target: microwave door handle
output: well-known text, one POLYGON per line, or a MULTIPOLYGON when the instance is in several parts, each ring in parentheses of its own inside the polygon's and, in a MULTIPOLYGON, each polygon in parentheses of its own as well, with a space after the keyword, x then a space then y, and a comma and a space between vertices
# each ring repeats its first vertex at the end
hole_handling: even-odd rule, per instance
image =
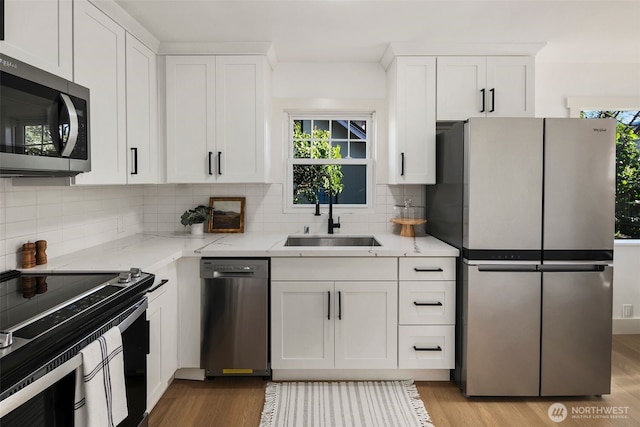
POLYGON ((69 137, 61 153, 61 157, 70 157, 71 154, 77 142, 78 136, 79 123, 78 118, 77 112, 75 107, 69 96, 65 94, 59 94, 68 112, 69 118, 69 137))

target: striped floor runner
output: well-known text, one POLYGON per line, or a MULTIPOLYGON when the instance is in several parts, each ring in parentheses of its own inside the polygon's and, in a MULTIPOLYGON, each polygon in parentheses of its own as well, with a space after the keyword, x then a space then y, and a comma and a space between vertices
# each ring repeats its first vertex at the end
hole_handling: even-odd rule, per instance
POLYGON ((268 383, 265 398, 265 403, 259 427, 434 427, 412 381, 367 381, 365 382, 296 382, 268 383))

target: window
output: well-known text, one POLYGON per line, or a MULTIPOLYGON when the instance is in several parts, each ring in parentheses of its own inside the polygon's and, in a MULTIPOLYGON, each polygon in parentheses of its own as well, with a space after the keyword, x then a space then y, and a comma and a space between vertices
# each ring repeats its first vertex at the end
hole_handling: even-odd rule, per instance
POLYGON ((317 204, 328 204, 330 196, 334 205, 357 207, 365 207, 370 206, 372 173, 371 161, 372 143, 372 114, 289 114, 290 151, 288 172, 290 184, 289 188, 288 205, 295 209, 311 206, 317 204))
POLYGON ((616 204, 615 208, 616 220, 616 238, 625 238, 640 239, 640 115, 640 111, 626 110, 618 111, 596 110, 582 110, 581 117, 587 118, 615 118, 617 122, 616 143, 616 204))

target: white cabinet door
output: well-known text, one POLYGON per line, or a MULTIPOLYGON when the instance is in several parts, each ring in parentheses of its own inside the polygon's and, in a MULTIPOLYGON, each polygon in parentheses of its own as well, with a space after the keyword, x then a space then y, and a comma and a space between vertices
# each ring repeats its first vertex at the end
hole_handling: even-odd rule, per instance
POLYGON ((337 305, 335 317, 335 369, 397 369, 397 282, 335 282, 335 300, 337 305))
POLYGON ((489 110, 486 115, 493 117, 534 117, 534 57, 487 57, 487 81, 489 110))
POLYGON ((131 184, 145 184, 158 182, 158 171, 157 164, 158 160, 157 85, 157 71, 156 56, 152 51, 131 35, 126 33, 126 121, 128 154, 127 167, 127 182, 131 184))
POLYGON ((4 41, 0 41, 0 52, 9 56, 72 81, 73 75, 73 0, 4 0, 4 22, 5 36, 4 41))
POLYGON ((150 352, 147 356, 147 410, 150 411, 161 396, 164 391, 162 379, 162 364, 161 360, 162 348, 162 333, 163 327, 162 302, 159 298, 150 302, 146 314, 149 325, 150 343, 149 348, 150 352))
POLYGON ((150 336, 150 352, 147 358, 147 411, 150 412, 167 388, 177 368, 178 324, 177 269, 175 262, 155 272, 156 280, 148 295, 149 301, 149 307, 147 311, 147 318, 149 322, 150 336))
POLYGON ((389 182, 395 184, 430 184, 435 183, 435 144, 436 128, 435 124, 436 114, 436 59, 431 57, 398 57, 393 61, 388 72, 390 114, 389 129, 390 133, 389 182))
POLYGON ((470 117, 485 116, 487 111, 486 98, 486 57, 467 56, 469 57, 437 57, 437 120, 464 120, 470 117))
POLYGON ((166 60, 167 112, 167 181, 173 183, 230 182, 263 182, 265 174, 264 166, 267 125, 266 100, 268 66, 266 58, 258 56, 167 56, 166 60))
POLYGON ((508 56, 500 57, 467 56, 463 57, 437 57, 437 120, 464 120, 470 117, 528 117, 534 115, 534 58, 529 56, 508 56))
POLYGON ((271 327, 272 331, 271 340, 272 359, 271 364, 273 369, 326 369, 334 367, 334 326, 335 306, 332 302, 334 297, 334 282, 285 282, 273 281, 271 288, 271 327))
POLYGON ((126 108, 125 99, 126 95, 125 76, 125 31, 102 12, 85 0, 74 1, 74 82, 90 88, 90 108, 91 172, 81 174, 76 177, 76 184, 126 184, 126 108))
POLYGON ((167 150, 166 154, 167 182, 175 183, 215 182, 217 157, 215 142, 215 68, 216 58, 212 56, 166 56, 166 67, 167 150))
POLYGON ((216 169, 218 182, 264 182, 265 117, 265 79, 266 59, 258 56, 217 56, 216 64, 216 153, 218 157, 216 169))

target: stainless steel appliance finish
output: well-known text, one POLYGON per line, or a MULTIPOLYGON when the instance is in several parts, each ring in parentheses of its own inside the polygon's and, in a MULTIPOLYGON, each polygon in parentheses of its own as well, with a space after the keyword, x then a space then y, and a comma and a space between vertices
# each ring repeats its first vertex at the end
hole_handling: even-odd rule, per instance
POLYGON ((269 351, 269 259, 256 259, 202 258, 200 266, 202 285, 201 367, 205 370, 205 376, 270 376, 269 351))
POLYGON ((520 119, 474 118, 456 124, 448 131, 437 136, 437 185, 426 187, 427 232, 459 248, 462 255, 457 266, 456 380, 466 396, 530 396, 597 395, 610 393, 612 304, 612 273, 615 189, 615 121, 606 119, 520 119))
POLYGON ((4 427, 32 425, 68 426, 73 424, 75 371, 82 363, 80 351, 111 328, 117 326, 122 334, 128 415, 117 427, 146 426, 148 418, 146 411, 146 358, 149 351, 149 332, 146 318, 147 300, 145 293, 154 281, 154 275, 140 272, 137 268, 127 272, 128 282, 119 281, 119 272, 76 272, 72 273, 25 271, 11 271, 0 274, 0 329, 13 334, 13 344, 0 350, 0 424, 4 427))
POLYGON ((0 54, 0 176, 74 176, 82 172, 90 171, 89 96, 89 89, 76 84, 7 56, 0 54))

